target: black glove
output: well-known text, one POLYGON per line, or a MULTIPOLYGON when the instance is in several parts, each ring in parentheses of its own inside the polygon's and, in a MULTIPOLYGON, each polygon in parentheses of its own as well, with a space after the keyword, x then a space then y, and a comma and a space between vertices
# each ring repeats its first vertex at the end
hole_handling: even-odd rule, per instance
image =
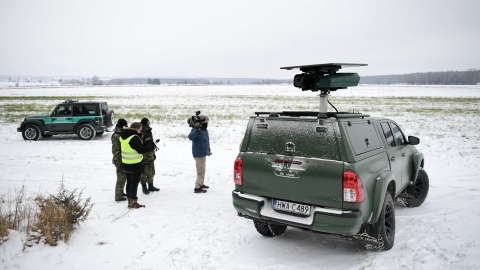
POLYGON ((156 143, 160 142, 160 139, 158 139, 155 141, 156 143))

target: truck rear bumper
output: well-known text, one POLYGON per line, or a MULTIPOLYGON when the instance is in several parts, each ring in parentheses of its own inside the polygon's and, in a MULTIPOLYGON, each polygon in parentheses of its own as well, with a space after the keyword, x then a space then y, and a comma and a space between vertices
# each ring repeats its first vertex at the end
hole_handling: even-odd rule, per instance
POLYGON ((240 216, 247 218, 266 221, 309 230, 325 233, 352 236, 360 231, 362 224, 362 211, 346 211, 335 209, 324 208, 313 205, 310 216, 303 217, 282 213, 277 211, 272 208, 272 201, 270 198, 247 194, 243 194, 237 191, 233 191, 232 194, 234 206, 240 216))
POLYGON ((94 127, 97 133, 98 132, 103 132, 108 131, 108 128, 105 126, 99 126, 98 125, 94 126, 94 127))

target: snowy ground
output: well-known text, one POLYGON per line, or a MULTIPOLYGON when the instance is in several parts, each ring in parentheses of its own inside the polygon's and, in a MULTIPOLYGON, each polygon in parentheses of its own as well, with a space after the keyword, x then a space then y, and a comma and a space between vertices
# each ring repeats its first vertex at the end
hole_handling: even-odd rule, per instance
MULTIPOLYGON (((233 163, 249 116, 256 110, 303 107, 317 110, 318 100, 315 93, 299 91, 292 86, 187 86, 133 87, 0 89, 0 97, 19 97, 12 100, 2 99, 0 106, 15 104, 22 105, 22 96, 59 96, 59 101, 77 96, 90 96, 107 101, 115 110, 117 118, 124 117, 130 122, 141 118, 127 118, 135 109, 151 117, 155 138, 161 138, 157 154, 155 183, 162 191, 147 195, 139 193, 139 201, 147 208, 128 211, 125 202, 114 202, 115 171, 111 161, 110 133, 88 142, 73 136, 62 136, 25 142, 16 130, 18 123, 4 122, 0 128, 0 195, 14 191, 25 185, 29 194, 54 194, 63 179, 67 189, 84 188, 84 197, 91 197, 94 207, 88 220, 75 231, 70 241, 54 247, 41 244, 23 250, 24 233, 10 231, 9 240, 0 245, 0 269, 480 269, 480 232, 477 227, 480 221, 480 103, 480 86, 457 87, 453 86, 363 86, 348 90, 341 90, 331 96, 345 97, 338 102, 346 106, 353 103, 364 112, 389 116, 398 122, 407 134, 420 137, 419 150, 424 153, 431 185, 429 195, 421 207, 410 210, 396 205, 396 232, 395 245, 389 252, 370 252, 346 240, 289 228, 285 234, 269 239, 258 234, 249 220, 237 217, 231 201, 233 163), (195 168, 187 135, 189 131, 185 120, 198 109, 211 116, 210 132, 213 155, 207 159, 207 184, 212 188, 205 194, 194 194, 195 168), (370 99, 364 96, 370 96, 375 104, 361 105, 370 99), (449 98, 463 97, 470 102, 449 98), (398 102, 388 97, 398 97, 398 102)), ((25 112, 18 120, 32 112, 25 112)))

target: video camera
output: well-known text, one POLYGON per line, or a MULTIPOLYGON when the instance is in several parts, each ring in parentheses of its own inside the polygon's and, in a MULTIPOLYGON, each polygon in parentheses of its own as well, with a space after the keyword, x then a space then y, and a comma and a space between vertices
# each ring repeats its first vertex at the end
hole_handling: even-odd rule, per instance
POLYGON ((201 113, 200 111, 196 111, 195 114, 195 116, 193 116, 187 120, 189 127, 197 127, 201 125, 202 121, 201 117, 199 116, 201 113))

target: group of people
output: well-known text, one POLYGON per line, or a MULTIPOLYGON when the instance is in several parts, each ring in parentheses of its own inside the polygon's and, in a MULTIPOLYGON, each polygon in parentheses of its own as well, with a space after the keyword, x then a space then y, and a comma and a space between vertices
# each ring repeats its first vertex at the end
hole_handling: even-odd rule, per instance
MULTIPOLYGON (((141 183, 143 193, 146 194, 161 190, 153 185, 155 170, 154 162, 156 158, 156 154, 158 139, 154 141, 150 122, 147 118, 143 118, 140 122, 134 122, 129 126, 125 119, 118 120, 113 134, 111 138, 112 142, 113 163, 116 168, 117 179, 115 190, 115 201, 128 201, 128 208, 137 209, 146 206, 138 203, 138 198, 137 194, 138 186, 141 183)), ((194 193, 205 193, 209 187, 204 184, 206 167, 206 156, 211 155, 208 131, 207 130, 209 119, 207 115, 200 115, 200 120, 192 129, 188 137, 192 142, 192 154, 195 160, 196 164, 197 175, 195 184, 194 193)))

